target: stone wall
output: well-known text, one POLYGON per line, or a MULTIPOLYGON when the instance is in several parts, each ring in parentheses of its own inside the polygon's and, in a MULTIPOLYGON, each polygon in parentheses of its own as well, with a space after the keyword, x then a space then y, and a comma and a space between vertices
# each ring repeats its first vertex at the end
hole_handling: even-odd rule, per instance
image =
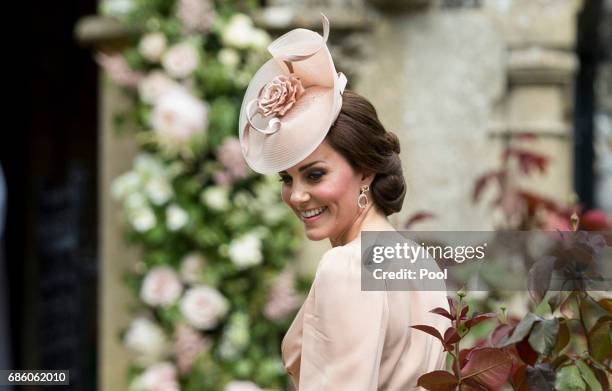
POLYGON ((415 229, 484 230, 491 227, 489 215, 486 210, 471 203, 472 188, 477 176, 494 166, 498 158, 498 143, 488 137, 489 125, 493 108, 505 91, 505 49, 503 38, 492 23, 482 11, 466 9, 430 9, 422 11, 385 15, 368 44, 377 51, 368 60, 368 69, 359 80, 356 89, 374 103, 386 127, 398 134, 402 145, 401 157, 408 186, 404 209, 392 218, 394 223, 400 229, 408 215, 424 210, 434 213, 436 218, 418 225, 415 229))

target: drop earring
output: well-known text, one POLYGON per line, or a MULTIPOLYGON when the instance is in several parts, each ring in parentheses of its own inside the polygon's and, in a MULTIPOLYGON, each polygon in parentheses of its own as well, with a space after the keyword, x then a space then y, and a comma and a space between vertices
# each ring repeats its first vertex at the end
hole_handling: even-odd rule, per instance
POLYGON ((361 188, 360 193, 357 200, 358 206, 362 209, 366 208, 369 202, 369 200, 366 194, 369 190, 369 186, 364 184, 361 188))

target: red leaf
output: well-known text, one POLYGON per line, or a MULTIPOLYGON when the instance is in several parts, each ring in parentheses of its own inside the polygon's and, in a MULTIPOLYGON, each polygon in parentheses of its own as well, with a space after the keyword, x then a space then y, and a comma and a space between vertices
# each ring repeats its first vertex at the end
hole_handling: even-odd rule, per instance
POLYGON ((423 325, 417 325, 413 326, 410 326, 410 327, 427 333, 437 338, 442 342, 444 343, 444 340, 442 336, 438 330, 431 326, 423 325))
POLYGON ((451 316, 453 319, 454 320, 456 318, 457 314, 457 309, 455 300, 452 297, 448 296, 447 297, 447 298, 449 305, 451 316))
POLYGON ((469 378, 462 381, 461 386, 461 391, 490 391, 489 388, 484 385, 483 385, 472 379, 469 378))
POLYGON ((448 345, 453 344, 459 341, 460 337, 457 331, 454 327, 449 327, 446 331, 444 335, 444 343, 448 345))
POLYGON ((437 307, 430 311, 429 312, 443 316, 451 320, 451 321, 454 320, 454 319, 449 312, 445 309, 441 307, 437 307))
POLYGON ((431 372, 427 373, 419 377, 417 385, 431 391, 450 391, 454 390, 457 384, 457 380, 453 374, 446 371, 438 370, 431 372))
POLYGON ((497 390, 508 380, 512 367, 512 359, 510 355, 502 349, 494 348, 480 348, 471 351, 467 358, 467 363, 461 371, 462 379, 469 378, 491 389, 497 390))
POLYGON ((538 354, 531 346, 528 341, 528 336, 523 339, 523 340, 519 342, 515 345, 520 358, 524 362, 529 365, 534 365, 538 358, 538 354))
POLYGON ((515 326, 508 324, 501 324, 495 328, 491 334, 491 344, 496 346, 498 342, 503 338, 511 334, 511 333, 514 329, 515 326))
POLYGON ((517 161, 522 172, 526 175, 530 174, 533 170, 537 170, 544 174, 550 159, 546 156, 529 150, 518 148, 507 148, 504 152, 502 158, 505 163, 510 157, 514 157, 517 161))
POLYGON ((464 349, 460 350, 459 354, 460 368, 463 368, 467 362, 467 359, 472 350, 486 347, 490 347, 486 338, 481 338, 475 342, 471 348, 464 349))
POLYGON ((505 172, 501 170, 491 171, 484 174, 477 179, 474 186, 473 194, 472 198, 474 203, 478 202, 480 198, 481 194, 484 189, 489 183, 493 181, 497 181, 498 183, 502 182, 505 175, 505 172))
POLYGON ((460 367, 463 368, 467 362, 467 358, 473 349, 476 349, 474 348, 469 348, 467 349, 462 349, 459 353, 459 357, 460 367))
POLYGON ((473 327, 478 324, 484 321, 488 320, 497 316, 497 314, 493 313, 485 313, 474 316, 465 323, 466 327, 469 328, 473 327))
POLYGON ((525 190, 517 190, 516 195, 523 201, 527 208, 528 214, 532 216, 541 208, 554 212, 559 213, 564 213, 565 211, 563 207, 553 200, 536 194, 525 190))
POLYGON ((425 211, 419 211, 410 216, 406 221, 404 225, 404 228, 409 228, 413 225, 418 222, 436 217, 436 215, 432 213, 425 211))
POLYGON ((526 371, 527 365, 520 365, 514 372, 511 377, 512 384, 514 390, 519 391, 529 391, 529 387, 527 382, 526 371))

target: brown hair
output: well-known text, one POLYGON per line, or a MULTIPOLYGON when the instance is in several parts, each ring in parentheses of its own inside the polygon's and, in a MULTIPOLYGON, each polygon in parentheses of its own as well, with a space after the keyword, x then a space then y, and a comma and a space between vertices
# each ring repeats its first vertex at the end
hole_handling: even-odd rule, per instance
POLYGON ((355 171, 367 173, 376 173, 370 188, 375 205, 387 216, 401 210, 406 191, 406 186, 399 156, 400 148, 398 137, 392 132, 385 129, 378 118, 375 108, 367 99, 352 91, 344 90, 342 107, 338 117, 328 133, 326 137, 327 142, 348 161, 355 171))

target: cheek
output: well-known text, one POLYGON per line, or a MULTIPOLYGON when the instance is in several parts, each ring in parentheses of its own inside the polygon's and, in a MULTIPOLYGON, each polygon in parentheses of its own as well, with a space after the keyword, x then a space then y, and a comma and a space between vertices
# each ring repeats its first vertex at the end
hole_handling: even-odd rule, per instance
POLYGON ((320 203, 328 204, 337 208, 345 209, 350 202, 352 185, 350 181, 342 178, 338 178, 328 181, 325 185, 321 186, 317 189, 316 196, 320 203))
POLYGON ((281 187, 281 197, 282 201, 288 205, 290 205, 289 200, 290 202, 290 192, 288 186, 287 186, 283 184, 281 187))

